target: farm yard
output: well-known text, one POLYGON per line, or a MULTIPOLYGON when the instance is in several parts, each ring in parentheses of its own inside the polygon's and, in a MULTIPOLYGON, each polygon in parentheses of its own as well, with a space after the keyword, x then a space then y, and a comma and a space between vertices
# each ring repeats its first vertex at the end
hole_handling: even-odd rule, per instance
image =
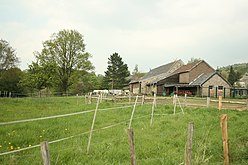
POLYGON ((175 101, 178 106, 173 105, 173 97, 157 97, 155 106, 153 97, 138 97, 137 105, 135 106, 135 98, 121 97, 103 99, 99 105, 94 124, 94 129, 88 153, 87 149, 92 122, 97 103, 97 98, 92 98, 91 104, 82 96, 78 97, 55 97, 33 98, 0 98, 1 107, 0 114, 0 164, 43 164, 41 154, 40 143, 44 141, 49 141, 50 164, 130 164, 130 150, 127 130, 129 126, 131 117, 133 113, 131 127, 134 131, 134 137, 136 160, 136 164, 184 164, 185 160, 185 147, 187 142, 188 124, 193 121, 194 125, 192 155, 192 164, 223 164, 223 145, 220 124, 220 118, 222 114, 228 114, 228 134, 229 156, 230 164, 248 164, 248 121, 247 100, 223 99, 222 111, 218 110, 218 98, 214 98, 207 104, 207 98, 190 98, 180 97, 175 101), (151 116, 153 117, 151 124, 151 116))

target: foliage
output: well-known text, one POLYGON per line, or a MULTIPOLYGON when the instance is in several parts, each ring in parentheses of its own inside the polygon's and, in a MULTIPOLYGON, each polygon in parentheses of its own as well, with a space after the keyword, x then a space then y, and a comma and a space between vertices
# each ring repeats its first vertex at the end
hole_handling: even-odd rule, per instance
POLYGON ((235 85, 233 84, 241 78, 241 76, 240 72, 237 71, 236 73, 231 65, 228 77, 228 81, 229 81, 231 85, 235 85))
POLYGON ((10 46, 8 42, 2 39, 0 39, 0 71, 2 70, 6 70, 8 69, 17 67, 18 62, 19 64, 19 59, 17 57, 14 49, 10 46))
POLYGON ((235 72, 238 73, 238 77, 239 75, 241 76, 245 75, 248 71, 248 63, 242 63, 240 64, 235 64, 227 66, 221 67, 219 69, 220 73, 226 78, 228 78, 229 73, 231 68, 232 67, 235 72))
MULTIPOLYGON (((187 127, 189 122, 193 122, 194 126, 192 156, 192 164, 223 164, 223 151, 221 131, 219 122, 221 114, 228 114, 228 139, 230 164, 234 165, 247 164, 248 146, 248 125, 247 121, 248 111, 224 110, 220 111, 214 108, 184 108, 184 115, 180 113, 173 114, 172 100, 170 106, 159 104, 155 107, 155 112, 152 126, 150 123, 151 105, 147 104, 141 106, 137 104, 132 124, 134 130, 135 148, 137 164, 153 165, 162 164, 183 164, 184 160, 185 146, 187 138, 187 127)), ((7 125, 2 125, 0 131, 0 153, 21 149, 25 147, 36 145, 43 141, 52 141, 76 135, 77 136, 55 143, 49 143, 49 148, 51 164, 130 164, 130 155, 127 132, 130 117, 132 113, 132 108, 124 108, 120 110, 115 109, 104 111, 98 110, 89 154, 86 153, 87 144, 93 116, 94 112, 52 119, 7 125)), ((0 102, 2 106, 0 122, 4 122, 42 117, 68 113, 81 112, 94 109, 97 101, 93 100, 93 104, 84 104, 81 97, 51 97, 49 98, 17 98, 10 99, 4 98, 0 98, 0 102)), ((39 147, 24 151, 0 156, 0 164, 4 165, 15 164, 21 165, 32 164, 42 164, 39 147)), ((99 109, 120 106, 112 103, 103 101, 99 106, 99 109)))
POLYGON ((30 64, 29 67, 29 68, 22 77, 21 82, 20 80, 20 85, 25 88, 31 92, 33 92, 35 88, 36 89, 39 91, 43 90, 41 89, 52 87, 54 83, 55 85, 56 79, 56 65, 53 63, 52 62, 48 63, 40 64, 37 62, 32 62, 31 66, 30 64))
POLYGON ((118 53, 115 53, 111 55, 109 59, 108 57, 108 64, 107 71, 105 71, 105 75, 104 80, 108 89, 121 89, 126 86, 128 85, 129 81, 128 77, 130 76, 130 71, 129 73, 127 64, 124 64, 123 60, 122 62, 122 59, 118 53))
POLYGON ((20 79, 21 81, 21 76, 23 75, 22 71, 18 68, 12 68, 2 71, 2 73, 0 77, 0 91, 6 91, 14 93, 18 93, 22 92, 22 88, 18 86, 20 79))
POLYGON ((85 52, 85 46, 83 37, 78 31, 74 30, 62 30, 57 33, 53 34, 50 40, 45 41, 43 44, 43 48, 41 52, 37 54, 36 58, 40 61, 40 64, 47 64, 51 63, 56 64, 57 73, 58 77, 58 86, 61 91, 65 93, 66 93, 70 85, 72 85, 73 84, 69 81, 72 75, 75 70, 82 70, 89 71, 93 69, 94 68, 92 64, 88 59, 92 56, 87 52, 85 52))
POLYGON ((137 80, 144 76, 146 73, 143 73, 139 71, 138 66, 137 64, 136 64, 134 69, 132 73, 132 80, 137 80))
POLYGON ((202 60, 201 58, 196 58, 192 57, 188 62, 187 64, 194 63, 198 62, 202 60))
POLYGON ((70 91, 74 94, 84 94, 88 92, 93 91, 95 89, 100 89, 100 85, 101 85, 100 79, 96 76, 94 72, 90 73, 82 70, 77 70, 79 71, 74 71, 72 75, 70 80, 72 83, 71 88, 70 86, 70 91))

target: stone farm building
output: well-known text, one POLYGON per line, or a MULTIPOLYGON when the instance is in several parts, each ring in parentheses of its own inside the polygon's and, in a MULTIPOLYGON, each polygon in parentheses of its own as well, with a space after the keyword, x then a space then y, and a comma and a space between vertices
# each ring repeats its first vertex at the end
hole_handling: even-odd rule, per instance
POLYGON ((176 93, 183 96, 186 92, 189 95, 205 96, 209 96, 216 97, 220 95, 226 96, 230 96, 230 92, 231 86, 228 82, 207 63, 203 60, 196 62, 184 65, 181 60, 178 60, 156 68, 149 71, 144 77, 139 80, 133 81, 130 82, 130 91, 134 94, 145 94, 147 95, 156 93, 158 95, 170 95, 176 93))

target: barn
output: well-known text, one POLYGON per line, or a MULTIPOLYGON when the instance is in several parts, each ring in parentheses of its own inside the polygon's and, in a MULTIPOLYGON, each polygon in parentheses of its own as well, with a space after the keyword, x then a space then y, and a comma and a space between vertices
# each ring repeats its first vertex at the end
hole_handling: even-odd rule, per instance
POLYGON ((206 62, 203 60, 188 64, 184 65, 181 59, 173 62, 159 67, 154 69, 149 72, 141 79, 137 81, 130 82, 130 91, 136 94, 145 94, 147 95, 155 93, 159 95, 167 96, 175 93, 183 95, 185 94, 197 96, 212 96, 216 97, 220 95, 226 96, 230 96, 231 85, 218 73, 206 62))

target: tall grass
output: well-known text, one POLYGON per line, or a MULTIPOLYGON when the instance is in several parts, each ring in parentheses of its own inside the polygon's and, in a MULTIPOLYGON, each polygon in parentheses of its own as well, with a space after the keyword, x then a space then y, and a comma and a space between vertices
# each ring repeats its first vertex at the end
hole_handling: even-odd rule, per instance
MULTIPOLYGON (((248 164, 248 111, 241 112, 230 110, 226 110, 220 111, 213 108, 184 108, 185 114, 180 113, 180 108, 176 110, 176 115, 173 115, 173 107, 168 105, 157 105, 152 126, 150 122, 151 105, 138 105, 136 109, 132 126, 134 129, 135 145, 137 164, 180 164, 184 162, 184 155, 187 136, 187 124, 194 121, 193 151, 192 162, 195 164, 223 164, 223 154, 220 124, 220 115, 224 113, 228 115, 229 153, 231 164, 248 164)), ((127 133, 127 129, 132 111, 131 108, 103 111, 98 111, 97 115, 89 154, 86 153, 89 133, 84 134, 70 139, 49 145, 52 164, 130 164, 130 158, 127 133), (104 129, 100 129, 115 124, 117 125, 104 129)), ((73 116, 8 125, 0 125, 0 153, 35 145, 43 141, 51 141, 78 134, 89 131, 94 114, 93 112, 73 116)), ((85 105, 82 97, 77 105, 77 97, 67 97, 61 98, 55 97, 53 98, 44 98, 0 99, 1 106, 0 115, 0 122, 10 121, 48 116, 52 115, 63 114, 94 109, 96 105, 95 101, 90 105, 85 105)), ((40 147, 31 149, 7 155, 0 156, 0 164, 6 165, 13 164, 42 164, 40 153, 40 147)), ((120 106, 110 102, 102 102, 98 108, 104 108, 120 106)))

